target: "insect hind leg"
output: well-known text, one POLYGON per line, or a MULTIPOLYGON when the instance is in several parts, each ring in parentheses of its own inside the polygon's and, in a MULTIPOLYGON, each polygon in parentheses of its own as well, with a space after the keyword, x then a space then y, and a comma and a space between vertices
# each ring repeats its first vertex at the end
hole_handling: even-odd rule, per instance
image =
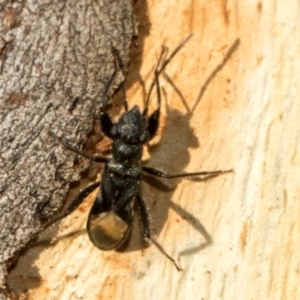
POLYGON ((73 199, 63 214, 53 219, 48 223, 44 229, 44 230, 49 227, 53 224, 69 215, 70 214, 75 210, 78 208, 78 207, 88 195, 92 193, 96 188, 100 186, 100 181, 99 181, 90 185, 83 190, 79 192, 77 196, 73 199))
POLYGON ((158 250, 172 262, 178 271, 182 271, 182 269, 179 265, 174 258, 172 258, 156 240, 151 237, 150 228, 149 215, 147 207, 144 201, 140 195, 138 194, 136 197, 140 212, 142 224, 143 226, 143 234, 146 241, 150 242, 154 245, 155 245, 158 250))

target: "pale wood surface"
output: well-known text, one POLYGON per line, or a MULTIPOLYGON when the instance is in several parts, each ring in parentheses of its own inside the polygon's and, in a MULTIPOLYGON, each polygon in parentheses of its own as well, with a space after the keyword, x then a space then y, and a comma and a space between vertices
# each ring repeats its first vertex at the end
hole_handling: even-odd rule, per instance
MULTIPOLYGON (((30 299, 238 299, 300 299, 299 283, 300 235, 300 192, 298 183, 300 174, 299 137, 300 127, 299 116, 300 48, 300 9, 297 1, 193 1, 164 1, 139 2, 138 9, 142 44, 135 50, 129 74, 128 104, 142 104, 142 88, 136 81, 139 72, 147 87, 162 43, 172 49, 188 35, 194 33, 193 37, 173 60, 166 71, 177 89, 162 79, 164 90, 161 136, 159 144, 151 153, 151 165, 170 172, 225 169, 234 168, 234 172, 201 182, 178 180, 166 184, 171 190, 155 182, 151 185, 143 184, 142 193, 150 208, 153 231, 157 238, 174 257, 179 257, 183 272, 177 272, 172 264, 152 246, 141 253, 139 230, 134 235, 134 239, 124 252, 101 252, 91 244, 86 233, 59 239, 57 244, 35 247, 27 251, 10 277, 10 284, 17 289, 29 289, 30 299), (198 104, 200 91, 238 37, 241 41, 226 63, 209 82, 198 104), (149 21, 145 18, 144 9, 148 9, 149 21), (140 68, 139 51, 142 51, 142 64, 140 68)), ((80 209, 60 223, 60 230, 52 232, 52 236, 59 237, 85 227, 86 215, 93 199, 92 194, 80 209)))

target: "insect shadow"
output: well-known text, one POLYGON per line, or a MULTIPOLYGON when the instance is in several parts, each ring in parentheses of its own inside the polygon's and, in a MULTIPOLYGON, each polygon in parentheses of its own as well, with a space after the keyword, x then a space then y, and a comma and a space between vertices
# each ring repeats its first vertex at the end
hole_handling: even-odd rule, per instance
POLYGON ((170 174, 147 165, 142 165, 143 146, 153 139, 157 132, 159 126, 161 105, 161 90, 159 80, 159 76, 175 55, 191 37, 190 35, 164 60, 165 47, 163 48, 154 72, 154 79, 150 87, 144 109, 141 113, 139 106, 135 106, 129 110, 126 98, 125 89, 123 84, 124 99, 123 103, 125 111, 116 122, 105 112, 108 92, 116 76, 119 67, 123 73, 123 66, 117 51, 113 49, 115 57, 115 70, 110 79, 101 102, 100 113, 100 126, 104 134, 112 140, 112 157, 98 156, 92 156, 81 151, 54 134, 50 133, 52 137, 69 150, 94 162, 105 164, 101 180, 90 185, 78 193, 62 215, 55 218, 47 224, 45 229, 54 223, 62 219, 74 211, 91 192, 100 187, 97 197, 89 213, 87 224, 87 232, 90 239, 95 246, 102 250, 118 249, 127 241, 130 234, 134 218, 135 207, 139 212, 144 240, 155 245, 175 266, 178 270, 182 270, 179 265, 151 235, 148 209, 145 202, 140 193, 140 184, 144 174, 154 177, 168 179, 184 178, 198 176, 214 176, 229 172, 232 170, 205 171, 188 173, 170 174), (149 101, 153 88, 156 87, 157 101, 157 106, 153 113, 148 114, 149 101))
MULTIPOLYGON (((192 116, 196 108, 200 102, 208 86, 213 79, 224 67, 235 51, 236 51, 240 44, 240 39, 236 39, 226 52, 222 61, 215 67, 211 73, 207 78, 202 85, 196 100, 191 109, 180 89, 172 79, 168 75, 165 70, 161 73, 164 78, 170 85, 181 100, 187 112, 183 115, 176 111, 177 112, 167 110, 167 115, 171 115, 175 114, 175 120, 178 120, 181 116, 180 128, 182 124, 192 116)), ((196 218, 190 213, 184 209, 178 204, 171 201, 169 203, 169 207, 175 211, 183 219, 184 219, 202 235, 205 241, 199 244, 199 245, 179 252, 179 256, 189 255, 197 252, 203 249, 208 246, 212 243, 212 238, 198 219, 196 218)), ((216 175, 212 175, 204 178, 192 178, 193 181, 197 181, 199 180, 204 181, 209 180, 216 175)), ((190 141, 194 139, 191 137, 185 140, 190 142, 189 146, 194 148, 195 144, 190 141)), ((161 144, 168 144, 168 147, 173 148, 177 146, 175 144, 165 143, 161 144)), ((191 130, 188 124, 184 126, 190 130, 191 130)), ((187 131, 182 135, 184 136, 189 133, 187 131)), ((197 143, 197 147, 199 146, 197 143)))

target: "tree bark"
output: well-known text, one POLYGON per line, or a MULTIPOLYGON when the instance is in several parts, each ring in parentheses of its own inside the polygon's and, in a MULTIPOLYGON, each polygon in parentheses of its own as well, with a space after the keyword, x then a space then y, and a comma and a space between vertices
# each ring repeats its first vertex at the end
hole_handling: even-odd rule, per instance
MULTIPOLYGON (((116 48, 126 69, 129 59, 129 52, 132 39, 137 30, 132 13, 131 1, 127 0, 103 0, 101 1, 22 1, 14 2, 8 1, 0 3, 0 17, 1 21, 0 34, 0 142, 1 146, 0 165, 0 242, 0 285, 5 295, 5 276, 7 266, 13 261, 16 254, 32 237, 40 231, 43 220, 48 219, 61 209, 69 189, 69 184, 79 179, 80 167, 74 168, 74 155, 62 147, 50 136, 49 131, 79 146, 85 144, 88 133, 92 131, 93 122, 99 112, 100 105, 107 83, 115 69, 112 47, 116 48)), ((123 79, 120 71, 109 92, 111 94, 120 84, 123 79)))
MULTIPOLYGON (((234 172, 199 182, 194 180, 154 181, 143 182, 141 193, 148 205, 152 218, 152 234, 179 263, 184 270, 180 272, 152 245, 142 252, 140 226, 138 218, 130 242, 123 251, 99 251, 89 240, 84 228, 88 212, 98 191, 89 196, 79 209, 43 236, 42 240, 25 252, 10 275, 9 284, 11 288, 34 299, 212 299, 248 300, 255 299, 300 299, 299 276, 299 264, 300 208, 298 179, 300 174, 299 70, 300 62, 300 11, 298 2, 289 0, 284 2, 271 0, 261 1, 161 1, 149 0, 136 2, 137 18, 140 24, 138 47, 134 49, 127 79, 129 106, 142 105, 144 96, 153 77, 153 69, 163 44, 171 51, 191 32, 194 36, 173 59, 161 79, 163 94, 161 125, 157 140, 150 148, 151 159, 147 164, 171 173, 188 171, 228 169, 233 168, 234 172)), ((150 110, 156 109, 156 100, 153 96, 150 110)))

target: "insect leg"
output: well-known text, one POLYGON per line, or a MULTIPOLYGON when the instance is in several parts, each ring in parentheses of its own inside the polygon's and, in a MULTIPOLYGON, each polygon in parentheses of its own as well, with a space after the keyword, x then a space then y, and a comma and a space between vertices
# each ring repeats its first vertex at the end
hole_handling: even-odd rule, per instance
POLYGON ((178 271, 182 271, 182 269, 176 261, 176 260, 171 257, 164 249, 155 239, 151 238, 149 218, 149 215, 147 207, 144 201, 139 194, 137 194, 136 199, 137 199, 137 203, 139 207, 140 211, 143 228, 143 234, 145 239, 153 243, 161 253, 165 255, 175 266, 178 271))
POLYGON ((65 210, 63 214, 51 220, 51 222, 47 224, 44 230, 56 222, 62 219, 73 212, 83 201, 84 199, 98 187, 100 186, 100 181, 92 184, 80 192, 78 194, 72 201, 69 205, 67 209, 65 210))
POLYGON ((161 97, 159 80, 159 76, 161 73, 166 67, 171 60, 175 55, 191 37, 193 35, 189 35, 183 42, 179 44, 171 54, 169 58, 168 58, 161 64, 162 59, 166 49, 164 46, 163 48, 160 55, 158 62, 155 69, 154 75, 154 79, 150 87, 146 100, 145 108, 143 112, 143 116, 147 115, 150 96, 154 85, 156 85, 157 93, 157 107, 155 111, 150 115, 148 119, 147 130, 149 133, 149 139, 151 140, 155 135, 158 129, 159 125, 160 110, 161 102, 161 97))
POLYGON ((187 173, 173 174, 169 174, 155 168, 144 166, 143 165, 142 170, 145 172, 151 175, 162 178, 169 178, 167 179, 178 178, 187 177, 198 176, 213 175, 215 176, 226 173, 233 172, 233 170, 232 169, 228 170, 207 171, 197 172, 187 173))
POLYGON ((157 108, 149 117, 148 119, 147 130, 149 133, 149 139, 151 140, 155 135, 158 129, 159 125, 160 110, 161 102, 161 97, 159 81, 158 74, 158 70, 156 70, 155 73, 155 82, 157 89, 157 97, 158 101, 157 108))
POLYGON ((137 203, 139 207, 141 218, 142 223, 143 227, 143 234, 145 238, 151 240, 150 225, 149 218, 148 209, 144 201, 139 194, 137 194, 136 199, 137 199, 137 203))
MULTIPOLYGON (((133 197, 135 197, 137 193, 139 185, 139 182, 137 181, 132 181, 127 187, 123 194, 118 198, 116 203, 112 206, 112 209, 116 211, 121 211, 132 201, 133 197)), ((115 194, 115 191, 114 192, 115 194)))
POLYGON ((106 163, 108 159, 109 158, 107 158, 103 156, 92 156, 84 153, 79 150, 75 147, 71 145, 70 145, 66 142, 51 132, 48 133, 54 138, 61 144, 66 148, 71 151, 75 153, 79 154, 79 155, 89 159, 90 160, 96 162, 106 163))
POLYGON ((160 62, 162 59, 163 54, 165 50, 165 48, 163 48, 157 65, 155 71, 155 77, 151 84, 147 97, 146 102, 145 108, 143 113, 144 117, 147 113, 148 111, 148 106, 151 93, 153 88, 156 83, 156 77, 158 77, 161 73, 164 70, 171 60, 177 53, 188 41, 192 36, 192 34, 191 34, 186 38, 176 47, 168 58, 163 62, 161 67, 159 69, 160 62))

